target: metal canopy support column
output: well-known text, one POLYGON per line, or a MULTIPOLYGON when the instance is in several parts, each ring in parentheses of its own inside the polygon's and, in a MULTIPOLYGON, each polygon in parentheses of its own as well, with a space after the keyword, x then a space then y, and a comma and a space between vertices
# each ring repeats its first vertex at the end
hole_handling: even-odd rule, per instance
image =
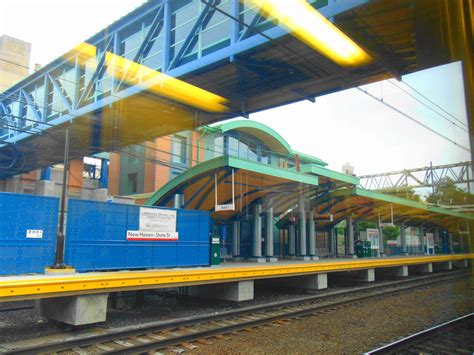
POLYGON ((300 198, 299 205, 299 233, 298 237, 299 243, 299 257, 304 260, 308 260, 307 253, 306 241, 307 237, 306 230, 306 214, 304 200, 303 198, 300 198))
POLYGON ((262 239, 262 223, 260 213, 261 215, 262 207, 259 203, 254 206, 254 214, 253 219, 254 217, 253 226, 253 236, 252 255, 254 258, 261 259, 262 255, 262 249, 261 245, 262 239))
POLYGON ((378 226, 379 234, 379 250, 380 256, 385 256, 384 245, 383 228, 380 222, 379 222, 378 226))
POLYGON ((294 257, 296 253, 296 246, 295 225, 293 224, 289 224, 288 229, 288 255, 294 257))
POLYGON ((308 221, 309 235, 309 246, 308 244, 309 249, 308 251, 310 256, 314 258, 315 258, 316 254, 316 247, 315 222, 313 213, 311 213, 308 221))
POLYGON ((433 233, 433 237, 435 244, 442 245, 442 240, 440 244, 439 228, 436 224, 434 227, 433 233))
POLYGON ((274 256, 274 236, 273 231, 274 233, 273 214, 273 207, 269 207, 266 212, 266 225, 265 248, 265 252, 267 259, 267 261, 277 261, 277 260, 274 256))
POLYGON ((99 188, 108 188, 108 176, 109 160, 107 159, 102 159, 101 164, 101 171, 99 181, 99 188))
POLYGON ((346 254, 349 255, 354 255, 354 236, 353 221, 353 217, 349 216, 346 220, 347 233, 347 237, 346 254))
POLYGON ((235 258, 239 258, 240 256, 240 245, 241 225, 240 221, 233 221, 233 257, 235 258))
POLYGON ((400 225, 400 237, 401 241, 402 255, 408 255, 407 249, 406 236, 405 224, 403 221, 400 225))
POLYGON ((173 208, 178 209, 182 208, 184 200, 184 195, 179 193, 178 193, 174 195, 173 206, 173 208))
POLYGON ((422 223, 419 228, 420 236, 420 250, 421 254, 426 254, 425 249, 424 229, 424 225, 422 223))
POLYGON ((337 242, 336 239, 337 238, 336 229, 333 227, 331 227, 330 230, 330 242, 331 254, 335 256, 337 255, 336 242, 337 242))
POLYGON ((453 238, 452 233, 448 232, 448 239, 449 253, 454 253, 453 244, 453 238))

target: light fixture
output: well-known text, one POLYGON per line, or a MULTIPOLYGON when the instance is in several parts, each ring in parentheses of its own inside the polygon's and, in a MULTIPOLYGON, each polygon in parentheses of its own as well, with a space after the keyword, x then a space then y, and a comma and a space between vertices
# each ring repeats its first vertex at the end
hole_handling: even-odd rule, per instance
MULTIPOLYGON (((209 112, 225 112, 229 109, 224 105, 229 101, 218 95, 165 74, 110 52, 105 52, 105 63, 108 75, 122 81, 128 85, 133 86, 143 86, 145 91, 209 112)), ((94 65, 97 65, 97 50, 95 46, 87 43, 81 43, 72 50, 72 54, 76 55, 78 59, 79 65, 87 67, 88 63, 91 59, 95 60, 94 65)))
POLYGON ((369 63, 372 59, 365 51, 346 35, 323 16, 304 0, 246 0, 246 2, 251 2, 259 7, 263 15, 271 20, 277 20, 279 24, 288 30, 290 34, 317 51, 342 66, 357 66, 369 63))

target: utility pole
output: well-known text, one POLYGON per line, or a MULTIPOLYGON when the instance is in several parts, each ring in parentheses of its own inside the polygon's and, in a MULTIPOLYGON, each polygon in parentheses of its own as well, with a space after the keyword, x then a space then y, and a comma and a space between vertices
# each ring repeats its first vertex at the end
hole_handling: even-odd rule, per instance
POLYGON ((69 158, 69 128, 67 128, 65 134, 64 160, 64 164, 62 184, 61 200, 58 231, 57 234, 56 247, 55 264, 50 268, 55 269, 65 269, 66 267, 64 260, 64 247, 65 241, 64 228, 65 206, 67 195, 68 186, 69 158))

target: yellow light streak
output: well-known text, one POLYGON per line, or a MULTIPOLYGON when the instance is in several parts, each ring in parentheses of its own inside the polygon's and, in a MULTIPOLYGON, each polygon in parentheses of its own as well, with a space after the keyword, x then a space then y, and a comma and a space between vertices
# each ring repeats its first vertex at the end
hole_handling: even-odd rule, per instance
POLYGON ((293 36, 330 59, 342 66, 357 66, 369 63, 372 59, 366 52, 346 35, 323 16, 304 0, 247 0, 259 7, 265 17, 277 20, 278 24, 286 28, 293 36))
MULTIPOLYGON (((127 85, 138 86, 143 86, 144 90, 169 99, 209 112, 225 112, 229 109, 224 105, 229 101, 218 95, 162 73, 145 66, 109 52, 105 52, 105 63, 107 67, 107 74, 119 80, 123 80, 127 85)), ((77 56, 80 65, 85 65, 91 59, 96 59, 97 50, 95 46, 85 43, 81 43, 71 51, 77 56)))

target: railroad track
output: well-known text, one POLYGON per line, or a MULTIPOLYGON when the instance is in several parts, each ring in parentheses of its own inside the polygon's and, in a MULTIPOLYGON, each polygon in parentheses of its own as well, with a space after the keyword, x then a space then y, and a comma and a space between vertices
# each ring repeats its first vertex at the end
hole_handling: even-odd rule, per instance
POLYGON ((474 329, 474 312, 466 315, 414 334, 368 352, 365 354, 396 354, 405 353, 430 354, 434 353, 439 354, 453 353, 460 354, 474 354, 474 342, 472 330, 474 329))
POLYGON ((187 350, 195 348, 192 342, 196 341, 205 343, 205 339, 220 336, 269 324, 278 325, 286 324, 288 320, 310 315, 326 314, 344 308, 379 298, 390 296, 410 290, 469 275, 469 270, 446 273, 419 277, 413 279, 389 282, 377 285, 372 285, 349 290, 342 290, 321 295, 314 295, 222 312, 151 323, 104 330, 100 333, 94 332, 78 335, 73 334, 62 339, 31 346, 16 347, 6 344, 0 347, 0 351, 18 354, 45 353, 49 352, 86 354, 87 353, 140 353, 169 348, 178 345, 187 350))

